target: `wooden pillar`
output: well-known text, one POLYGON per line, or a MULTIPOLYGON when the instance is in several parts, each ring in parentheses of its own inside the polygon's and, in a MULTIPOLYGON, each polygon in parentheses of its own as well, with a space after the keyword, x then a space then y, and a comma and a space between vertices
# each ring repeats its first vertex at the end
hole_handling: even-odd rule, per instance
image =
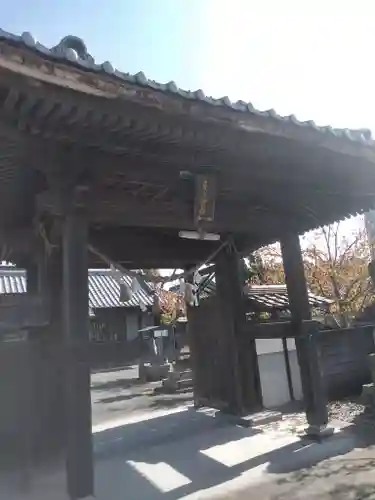
POLYGON ((26 275, 27 293, 32 295, 36 294, 40 291, 39 282, 39 267, 37 262, 31 261, 25 266, 26 268, 26 275))
MULTIPOLYGON (((186 304, 187 326, 186 325, 190 354, 190 364, 192 372, 193 393, 194 403, 194 407, 198 408, 202 406, 200 402, 199 391, 199 361, 200 359, 198 349, 199 351, 199 346, 197 343, 197 337, 200 333, 198 330, 194 320, 195 318, 193 309, 190 305, 186 304)), ((194 278, 193 273, 185 274, 185 282, 188 283, 193 284, 194 278)), ((193 266, 192 264, 185 267, 184 272, 187 273, 193 266)))
POLYGON ((18 264, 26 269, 27 277, 27 292, 33 295, 38 294, 46 298, 49 309, 49 325, 29 329, 30 363, 30 378, 32 406, 28 417, 32 426, 33 442, 33 455, 35 460, 50 461, 60 457, 65 440, 64 434, 63 409, 64 405, 63 388, 63 348, 61 308, 62 280, 62 265, 60 248, 55 248, 50 254, 46 255, 44 247, 40 244, 32 259, 22 261, 18 264))
POLYGON ((50 453, 60 455, 63 450, 65 442, 65 433, 64 410, 65 401, 64 386, 64 333, 63 328, 62 305, 63 267, 61 246, 52 250, 50 255, 44 255, 44 259, 40 274, 41 286, 42 291, 49 298, 50 316, 50 324, 42 340, 46 355, 44 362, 46 366, 46 376, 50 379, 45 382, 46 386, 46 399, 45 399, 47 418, 47 425, 50 444, 50 453))
MULTIPOLYGON (((18 403, 14 409, 15 413, 13 418, 18 424, 18 429, 17 436, 20 443, 16 443, 14 447, 15 451, 19 453, 18 467, 20 488, 30 488, 31 470, 35 463, 35 449, 37 437, 37 410, 36 405, 39 400, 38 395, 38 390, 37 379, 35 375, 38 358, 35 354, 34 345, 31 339, 33 332, 28 330, 26 340, 19 344, 20 356, 13 360, 15 369, 17 370, 18 376, 16 380, 21 376, 22 383, 19 387, 11 385, 13 391, 17 394, 16 399, 18 403)), ((22 264, 26 271, 26 280, 27 294, 36 295, 39 291, 39 271, 37 263, 31 259, 26 259, 22 264)), ((9 403, 5 400, 3 404, 7 405, 9 403)), ((13 376, 10 380, 14 380, 13 376)))
POLYGON ((72 499, 79 499, 93 494, 93 460, 91 420, 90 373, 88 358, 89 335, 88 310, 88 286, 87 221, 83 215, 73 212, 66 215, 63 225, 63 309, 64 333, 66 348, 66 422, 67 470, 68 492, 72 499))
POLYGON ((323 383, 316 340, 317 329, 313 327, 307 328, 303 321, 311 320, 311 314, 300 243, 298 234, 292 234, 284 237, 281 241, 281 246, 285 275, 293 326, 297 332, 296 346, 307 418, 310 430, 319 429, 327 425, 328 421, 327 403, 323 383))
POLYGON ((243 285, 241 281, 240 260, 236 252, 231 246, 226 246, 218 255, 216 259, 216 287, 223 327, 227 342, 228 356, 228 365, 231 369, 230 377, 232 386, 230 390, 231 394, 231 404, 233 412, 240 414, 258 410, 261 404, 261 394, 255 342, 244 335, 242 327, 246 321, 243 296, 243 285))

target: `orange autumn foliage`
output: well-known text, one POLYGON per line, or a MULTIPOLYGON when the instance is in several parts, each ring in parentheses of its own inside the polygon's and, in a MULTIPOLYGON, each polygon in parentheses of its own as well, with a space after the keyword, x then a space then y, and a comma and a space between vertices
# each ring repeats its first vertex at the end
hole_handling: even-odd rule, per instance
MULTIPOLYGON (((334 302, 333 311, 339 314, 361 311, 374 301, 374 294, 372 290, 367 268, 370 260, 370 252, 365 231, 359 228, 349 234, 343 234, 339 222, 319 229, 302 238, 302 250, 307 284, 312 293, 330 299, 334 302)), ((278 244, 258 250, 253 258, 257 272, 253 273, 251 281, 255 284, 281 284, 285 283, 280 249, 278 244)))

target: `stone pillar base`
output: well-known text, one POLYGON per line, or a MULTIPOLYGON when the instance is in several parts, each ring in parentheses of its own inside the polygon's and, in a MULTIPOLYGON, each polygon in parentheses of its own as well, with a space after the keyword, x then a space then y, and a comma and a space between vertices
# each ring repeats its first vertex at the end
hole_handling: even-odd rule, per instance
POLYGON ((335 430, 333 427, 329 426, 321 426, 309 425, 305 430, 300 433, 300 437, 303 439, 307 439, 315 441, 321 441, 330 437, 334 434, 335 430))

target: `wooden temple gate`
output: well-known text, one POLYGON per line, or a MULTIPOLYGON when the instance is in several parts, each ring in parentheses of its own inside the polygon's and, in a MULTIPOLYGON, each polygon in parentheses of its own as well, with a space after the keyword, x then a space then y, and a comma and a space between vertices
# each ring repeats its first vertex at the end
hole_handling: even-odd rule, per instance
MULTIPOLYGON (((200 374, 201 364, 207 360, 203 339, 195 338, 196 396, 239 414, 259 408, 260 398, 255 346, 256 333, 246 332, 238 267, 239 257, 272 242, 281 241, 293 321, 290 332, 296 339, 309 424, 319 427, 326 425, 327 413, 319 381, 319 370, 310 329, 305 335, 308 305, 298 235, 305 231, 373 207, 373 193, 368 187, 375 183, 375 150, 368 131, 339 130, 317 126, 312 122, 299 123, 294 116, 282 118, 273 111, 259 112, 248 103, 207 98, 202 91, 190 92, 179 90, 174 82, 164 85, 147 80, 142 73, 132 76, 114 70, 108 62, 97 66, 81 40, 68 36, 51 50, 38 44, 28 32, 19 37, 0 31, 0 247, 2 258, 27 269, 28 290, 48 299, 48 324, 33 328, 26 341, 38 354, 28 370, 38 375, 32 394, 38 404, 35 420, 40 430, 37 440, 43 456, 65 455, 67 465, 68 491, 73 500, 93 493, 93 457, 91 431, 90 380, 88 357, 88 267, 103 266, 99 257, 87 248, 94 248, 125 268, 189 268, 215 256, 218 303, 206 305, 209 316, 204 327, 199 311, 192 311, 193 337, 198 334, 198 326, 208 328, 214 348, 210 366, 213 376, 225 372, 220 384, 204 386, 200 374)), ((30 428, 31 437, 36 437, 35 427, 30 428)), ((6 349, 2 337, 0 349, 6 349)))
POLYGON ((215 267, 217 290, 216 295, 202 301, 198 307, 188 309, 189 322, 188 327, 192 353, 194 393, 195 404, 199 406, 209 406, 233 413, 242 414, 261 408, 261 394, 255 345, 255 340, 248 335, 243 334, 245 322, 245 306, 242 294, 242 287, 239 274, 239 258, 233 248, 227 247, 218 254, 215 267))

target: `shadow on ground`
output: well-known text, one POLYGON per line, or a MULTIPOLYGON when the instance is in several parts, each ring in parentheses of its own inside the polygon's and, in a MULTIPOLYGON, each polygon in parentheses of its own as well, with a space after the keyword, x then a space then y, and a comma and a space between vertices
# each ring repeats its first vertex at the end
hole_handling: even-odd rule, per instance
POLYGON ((142 392, 136 392, 129 394, 124 394, 126 395, 121 394, 114 396, 107 397, 100 399, 97 401, 98 403, 109 404, 123 401, 127 401, 135 398, 144 396, 145 394, 142 392))
POLYGON ((193 394, 188 392, 184 392, 182 393, 177 393, 171 396, 165 396, 167 395, 159 396, 151 396, 150 409, 155 410, 167 409, 171 408, 175 408, 179 406, 191 403, 193 399, 193 394))
MULTIPOLYGON (((354 474, 363 469, 374 468, 375 459, 354 462, 334 461, 335 467, 327 459, 344 455, 355 448, 368 446, 369 442, 356 434, 353 427, 344 429, 321 444, 296 438, 289 435, 283 437, 261 433, 229 424, 225 417, 213 417, 204 412, 196 412, 193 408, 173 414, 128 425, 95 435, 98 471, 97 496, 109 500, 119 500, 115 491, 111 492, 105 485, 116 484, 120 490, 126 491, 128 500, 139 498, 143 500, 177 500, 195 492, 220 485, 257 469, 268 472, 270 480, 279 488, 279 493, 303 486, 314 478, 324 480, 337 473, 336 470, 341 468, 343 474, 348 475, 354 474)), ((287 498, 279 495, 266 498, 287 498)), ((364 484, 359 486, 366 492, 364 484)), ((347 498, 337 496, 331 498, 347 498)))
POLYGON ((111 380, 103 382, 94 382, 91 386, 91 390, 97 391, 118 390, 128 389, 136 386, 140 386, 144 384, 144 382, 140 381, 138 377, 136 378, 119 378, 115 380, 111 380))
POLYGON ((118 365, 114 366, 110 366, 106 368, 95 368, 91 369, 91 375, 95 375, 105 373, 114 373, 119 371, 132 370, 133 370, 134 366, 139 362, 136 358, 135 360, 133 360, 127 364, 119 366, 118 365))
POLYGON ((127 370, 120 370, 108 373, 103 373, 92 376, 92 402, 93 420, 94 424, 102 423, 111 419, 114 412, 118 415, 122 414, 125 417, 131 414, 148 412, 163 409, 168 410, 191 402, 193 398, 192 388, 184 388, 178 391, 171 393, 166 393, 162 390, 161 381, 157 382, 141 382, 138 378, 138 367, 134 365, 127 370))
MULTIPOLYGON (((144 397, 149 398, 149 404, 147 404, 147 409, 152 410, 166 408, 176 407, 189 402, 192 401, 192 393, 188 391, 183 392, 179 392, 171 396, 158 394, 156 395, 152 393, 142 392, 136 392, 129 394, 121 394, 114 396, 106 397, 101 399, 96 402, 104 404, 109 404, 127 401, 137 398, 144 397)), ((119 409, 125 413, 127 412, 122 409, 119 409)))
POLYGON ((269 498, 277 500, 292 500, 300 498, 300 492, 304 491, 304 497, 310 499, 355 500, 375 499, 375 423, 374 414, 364 412, 357 414, 352 423, 340 434, 336 435, 332 445, 321 454, 318 460, 302 468, 298 462, 298 457, 291 457, 286 466, 282 461, 274 460, 268 465, 268 472, 283 476, 276 480, 277 494, 269 498))

